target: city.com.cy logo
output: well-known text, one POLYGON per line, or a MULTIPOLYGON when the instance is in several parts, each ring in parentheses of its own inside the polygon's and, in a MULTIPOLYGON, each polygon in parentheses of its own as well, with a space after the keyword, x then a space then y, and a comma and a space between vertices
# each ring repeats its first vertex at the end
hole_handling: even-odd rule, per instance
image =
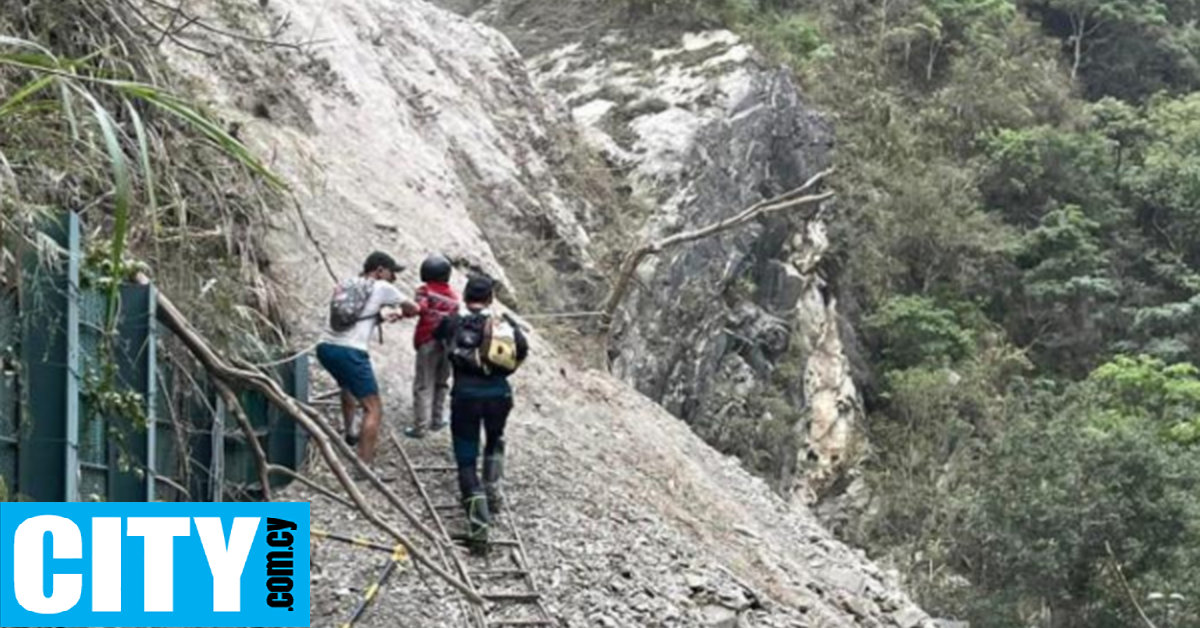
POLYGON ((0 627, 120 628, 202 626, 208 627, 295 628, 310 626, 310 515, 308 503, 0 503, 0 627))

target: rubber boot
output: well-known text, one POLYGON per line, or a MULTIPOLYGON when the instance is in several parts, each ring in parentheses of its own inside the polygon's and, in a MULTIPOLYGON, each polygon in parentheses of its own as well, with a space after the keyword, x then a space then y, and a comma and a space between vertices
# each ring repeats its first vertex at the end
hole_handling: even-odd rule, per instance
POLYGON ((472 553, 477 554, 487 554, 487 541, 491 518, 485 493, 481 488, 477 471, 474 466, 465 466, 458 469, 458 481, 461 497, 467 520, 466 541, 472 553))
POLYGON ((503 453, 483 458, 483 482, 490 513, 494 515, 499 514, 504 511, 505 507, 504 497, 501 486, 503 476, 504 458, 503 453))
POLYGON ((467 498, 464 502, 467 515, 467 542, 471 552, 478 555, 486 554, 488 550, 488 540, 491 518, 488 508, 488 501, 485 495, 480 492, 467 498))

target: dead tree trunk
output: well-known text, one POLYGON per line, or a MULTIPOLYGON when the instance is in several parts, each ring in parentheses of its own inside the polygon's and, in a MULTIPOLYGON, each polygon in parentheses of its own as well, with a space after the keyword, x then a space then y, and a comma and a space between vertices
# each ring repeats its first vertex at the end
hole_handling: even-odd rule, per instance
POLYGON ((1076 80, 1082 59, 1083 49, 1083 41, 1086 29, 1086 15, 1079 15, 1071 14, 1073 49, 1073 60, 1071 72, 1071 80, 1076 80))
POLYGON ((713 236, 742 226, 766 215, 806 206, 816 206, 835 195, 832 191, 816 194, 806 194, 832 173, 833 168, 818 173, 801 186, 784 194, 757 203, 729 218, 696 230, 684 232, 642 244, 628 253, 622 263, 616 280, 610 289, 601 308, 600 325, 605 338, 604 346, 609 346, 607 340, 616 313, 634 281, 637 270, 646 258, 660 253, 667 249, 713 236))

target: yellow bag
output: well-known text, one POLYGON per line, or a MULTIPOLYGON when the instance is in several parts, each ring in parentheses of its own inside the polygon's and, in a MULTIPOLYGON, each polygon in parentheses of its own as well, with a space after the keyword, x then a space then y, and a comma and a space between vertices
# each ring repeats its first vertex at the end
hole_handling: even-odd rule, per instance
POLYGON ((484 344, 485 348, 484 355, 490 370, 511 374, 521 366, 517 356, 516 330, 511 323, 493 316, 489 318, 489 323, 486 328, 484 344))

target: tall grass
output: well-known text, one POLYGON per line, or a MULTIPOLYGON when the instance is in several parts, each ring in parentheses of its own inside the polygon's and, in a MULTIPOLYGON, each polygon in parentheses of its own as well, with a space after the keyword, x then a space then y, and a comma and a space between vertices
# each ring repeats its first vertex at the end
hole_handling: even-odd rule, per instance
POLYGON ((125 257, 133 216, 133 206, 144 196, 146 212, 157 238, 161 225, 151 153, 152 131, 139 111, 139 106, 162 113, 182 123, 184 128, 209 143, 225 156, 263 179, 274 188, 283 189, 286 185, 240 141, 186 100, 150 84, 106 76, 103 69, 92 65, 93 60, 103 55, 103 50, 79 59, 63 58, 42 45, 26 39, 0 36, 0 68, 18 73, 17 89, 0 106, 0 129, 17 117, 50 115, 59 118, 69 130, 69 141, 76 143, 85 154, 102 155, 108 169, 112 191, 113 222, 109 255, 110 279, 108 287, 107 326, 111 333, 116 323, 119 289, 126 270, 125 257), (93 133, 84 132, 78 113, 85 109, 93 133), (141 190, 135 190, 135 181, 141 181, 141 190))

